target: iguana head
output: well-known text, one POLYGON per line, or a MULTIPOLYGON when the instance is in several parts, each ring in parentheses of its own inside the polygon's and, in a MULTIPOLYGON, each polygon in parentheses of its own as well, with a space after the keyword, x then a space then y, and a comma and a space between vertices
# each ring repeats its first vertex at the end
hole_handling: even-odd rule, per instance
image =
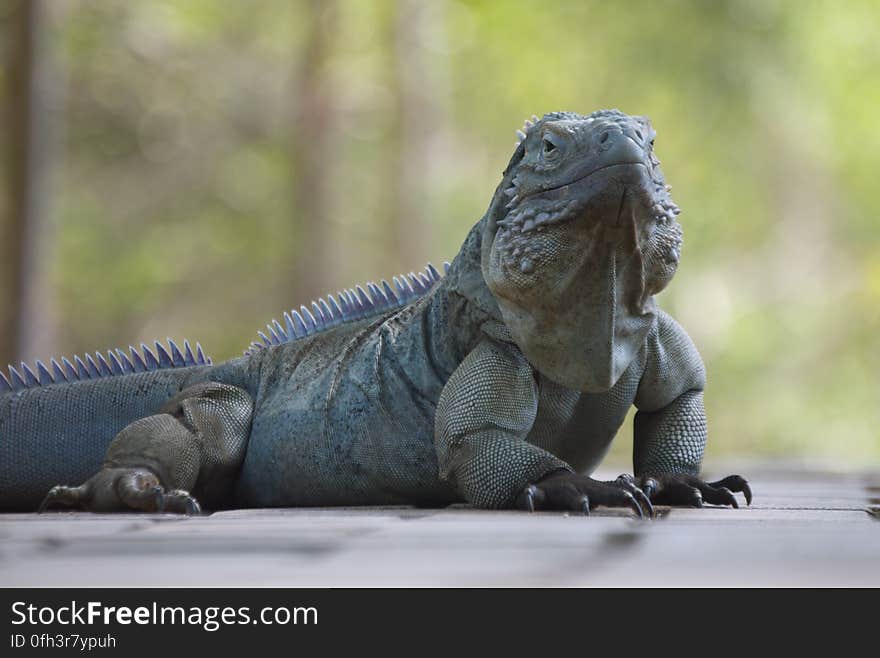
POLYGON ((571 113, 552 113, 528 123, 519 133, 520 141, 483 223, 481 267, 486 284, 496 300, 512 337, 534 367, 552 380, 581 391, 596 392, 611 388, 639 351, 654 319, 655 307, 653 296, 666 286, 676 270, 681 248, 681 229, 675 218, 679 211, 671 199, 654 152, 655 133, 647 119, 605 109, 587 116, 571 113))

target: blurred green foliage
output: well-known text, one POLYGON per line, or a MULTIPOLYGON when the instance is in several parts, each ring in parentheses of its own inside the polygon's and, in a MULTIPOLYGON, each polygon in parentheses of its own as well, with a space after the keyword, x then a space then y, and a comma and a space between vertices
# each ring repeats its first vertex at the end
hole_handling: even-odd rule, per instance
MULTIPOLYGON (((560 109, 588 112, 605 106, 651 117, 658 132, 657 150, 682 212, 686 243, 678 276, 660 301, 688 330, 707 360, 710 456, 755 454, 839 460, 880 460, 880 347, 880 196, 875 191, 880 162, 880 38, 880 6, 875 0, 607 1, 342 1, 338 3, 102 0, 67 2, 49 26, 51 48, 65 88, 54 213, 53 276, 60 352, 77 352, 164 336, 199 338, 217 360, 236 355, 274 314, 342 286, 449 259, 488 202, 524 117, 560 109), (316 143, 320 175, 331 183, 320 234, 323 245, 302 244, 305 228, 297 217, 309 191, 296 188, 302 154, 316 143), (302 125, 302 76, 311 76, 334 110, 329 126, 302 125), (302 61, 317 37, 325 48, 304 73, 302 61)), ((624 438, 615 456, 629 450, 624 438)))

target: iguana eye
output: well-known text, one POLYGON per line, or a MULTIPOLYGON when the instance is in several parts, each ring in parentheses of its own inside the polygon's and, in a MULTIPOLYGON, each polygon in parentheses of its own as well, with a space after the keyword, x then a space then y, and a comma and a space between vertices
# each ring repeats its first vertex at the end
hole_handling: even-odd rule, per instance
POLYGON ((547 133, 542 140, 542 157, 546 160, 551 160, 556 158, 560 154, 560 149, 555 142, 552 134, 547 133))

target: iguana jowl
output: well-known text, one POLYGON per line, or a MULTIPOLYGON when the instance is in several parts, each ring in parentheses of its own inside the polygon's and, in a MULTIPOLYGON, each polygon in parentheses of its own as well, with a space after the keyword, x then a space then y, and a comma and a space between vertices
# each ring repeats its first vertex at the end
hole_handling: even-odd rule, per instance
POLYGON ((707 433, 702 397, 705 375, 701 359, 686 333, 653 301, 676 271, 682 238, 677 213, 653 152, 654 132, 647 120, 607 109, 587 116, 556 112, 528 123, 485 215, 473 228, 444 276, 429 266, 425 273, 332 296, 272 323, 242 358, 215 365, 187 345, 149 348, 13 369, 0 385, 0 508, 22 510, 45 506, 72 506, 96 511, 133 510, 195 512, 198 508, 382 504, 443 505, 463 500, 484 508, 588 510, 599 505, 628 506, 639 516, 652 513, 652 504, 736 504, 733 491, 752 493, 739 475, 709 484, 698 478, 707 433), (605 483, 590 478, 633 403, 636 407, 633 475, 605 483))

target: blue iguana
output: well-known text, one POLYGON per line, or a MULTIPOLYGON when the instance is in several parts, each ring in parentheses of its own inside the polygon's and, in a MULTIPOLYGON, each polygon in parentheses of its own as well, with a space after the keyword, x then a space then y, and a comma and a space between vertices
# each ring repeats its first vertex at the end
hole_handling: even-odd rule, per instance
POLYGON ((597 506, 626 506, 639 516, 652 516, 654 503, 738 505, 733 492, 752 493, 740 475, 707 484, 699 476, 707 432, 702 396, 706 372, 697 351, 682 328, 653 299, 673 277, 680 257, 681 227, 653 149, 655 133, 647 119, 605 109, 586 116, 562 111, 528 121, 490 204, 443 275, 433 269, 333 295, 275 319, 241 357, 214 365, 199 346, 163 344, 11 368, 0 380, 0 509, 25 510, 72 507, 95 511, 133 510, 195 513, 204 508, 397 504, 440 506, 463 501, 482 508, 589 510, 597 506), (632 405, 636 406, 633 474, 605 482, 590 478, 632 405))

